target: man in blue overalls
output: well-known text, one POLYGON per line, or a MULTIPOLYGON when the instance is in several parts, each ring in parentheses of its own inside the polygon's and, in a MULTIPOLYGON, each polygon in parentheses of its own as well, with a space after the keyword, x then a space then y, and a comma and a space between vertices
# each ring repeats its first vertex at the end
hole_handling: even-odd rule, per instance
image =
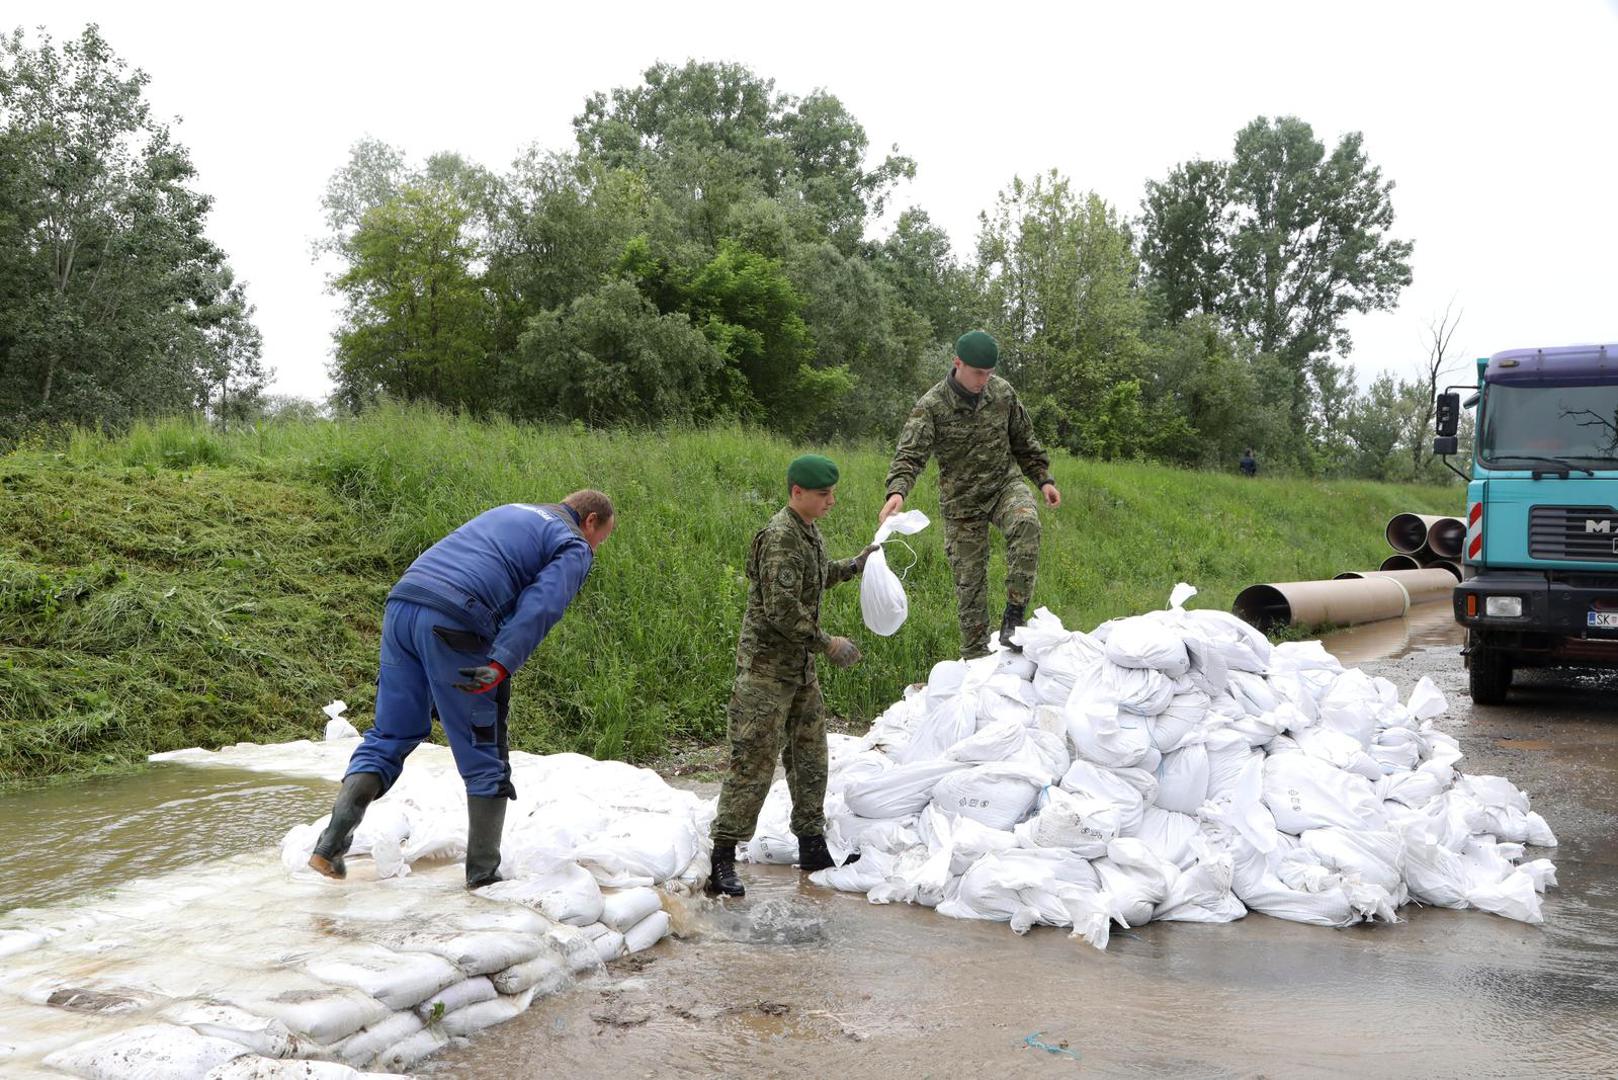
POLYGON ((507 801, 516 795, 510 780, 506 732, 510 679, 563 615, 592 566, 595 551, 613 531, 616 516, 610 499, 599 491, 575 491, 558 505, 509 504, 482 513, 421 554, 390 592, 384 613, 375 721, 352 756, 328 826, 315 845, 308 865, 330 878, 345 878, 344 856, 369 803, 394 785, 410 752, 431 734, 431 717, 436 711, 468 793, 467 887, 474 888, 499 880, 500 844, 507 801))

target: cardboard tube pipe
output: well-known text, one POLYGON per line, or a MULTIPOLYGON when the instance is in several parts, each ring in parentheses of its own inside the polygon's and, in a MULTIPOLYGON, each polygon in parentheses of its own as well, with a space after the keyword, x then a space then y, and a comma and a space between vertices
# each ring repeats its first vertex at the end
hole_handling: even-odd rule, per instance
POLYGON ((1379 567, 1379 571, 1416 570, 1421 568, 1421 564, 1411 555, 1401 553, 1392 555, 1385 559, 1379 567))
POLYGON ((1457 579, 1444 567, 1436 565, 1428 568, 1416 569, 1399 569, 1384 571, 1352 571, 1338 574, 1335 580, 1381 577, 1399 581, 1405 588, 1412 605, 1450 598, 1457 579))
POLYGON ((1442 516, 1401 513, 1390 519, 1385 530, 1385 535, 1388 542, 1396 551, 1407 554, 1413 554, 1421 549, 1427 542, 1430 528, 1439 522, 1445 520, 1442 516))
POLYGON ((1235 614, 1256 627, 1265 631, 1293 624, 1315 626, 1328 624, 1345 626, 1403 616, 1409 609, 1410 597, 1403 584, 1391 578, 1379 576, 1370 578, 1261 584, 1248 587, 1237 596, 1232 609, 1235 614))
POLYGON ((1460 560, 1467 533, 1466 525, 1461 519, 1454 517, 1444 517, 1429 527, 1427 537, 1427 546, 1438 557, 1448 560, 1460 560))

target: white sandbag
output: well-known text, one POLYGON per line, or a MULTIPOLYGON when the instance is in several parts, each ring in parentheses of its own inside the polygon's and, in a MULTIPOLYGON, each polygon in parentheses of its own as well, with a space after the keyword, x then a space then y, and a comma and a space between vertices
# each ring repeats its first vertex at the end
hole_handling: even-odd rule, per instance
POLYGON ((576 862, 594 874, 600 885, 619 888, 659 884, 677 877, 696 855, 699 839, 692 829, 690 822, 664 812, 628 813, 615 820, 611 827, 597 834, 575 853, 576 862))
POLYGON ((210 1070, 203 1080, 363 1080, 409 1080, 403 1074, 364 1072, 337 1062, 305 1060, 285 1060, 256 1056, 239 1058, 210 1070))
POLYGON ((1125 927, 1143 925, 1150 920, 1158 904, 1167 898, 1172 867, 1164 863, 1140 839, 1118 838, 1109 844, 1107 857, 1094 861, 1094 869, 1099 879, 1111 916, 1125 927))
POLYGON ((1131 767, 1141 762, 1151 747, 1151 737, 1146 718, 1136 713, 1125 710, 1107 698, 1082 698, 1076 694, 1063 711, 1067 734, 1078 756, 1103 767, 1119 769, 1131 767))
POLYGON ((606 896, 600 921, 612 929, 624 932, 650 915, 663 909, 661 897, 656 890, 644 887, 615 892, 606 896))
POLYGON ((1424 840, 1407 838, 1405 847, 1404 880, 1412 899, 1428 905, 1458 909, 1467 907, 1468 875, 1459 855, 1438 844, 1424 840))
POLYGON ((1446 698, 1429 677, 1423 676, 1412 690, 1407 701, 1407 707, 1410 713, 1419 720, 1434 719, 1444 714, 1448 707, 1446 698))
POLYGON ((1281 704, 1281 700, 1263 677, 1254 673, 1234 669, 1230 676, 1228 690, 1241 706, 1244 712, 1250 715, 1262 715, 1275 709, 1281 704))
POLYGON ((1167 895, 1154 909, 1153 920, 1207 923, 1220 923, 1234 921, 1245 916, 1246 908, 1232 891, 1234 872, 1232 859, 1228 853, 1216 850, 1199 835, 1194 841, 1195 861, 1188 869, 1177 871, 1171 878, 1167 895))
POLYGON ((418 1004, 413 1012, 424 1021, 435 1015, 443 1015, 482 1001, 493 1000, 499 993, 490 977, 481 976, 467 979, 448 988, 418 1004))
MULTIPOLYGON (((493 974, 489 980, 494 989, 501 995, 514 995, 533 990, 536 996, 547 996, 560 990, 570 982, 569 974, 562 961, 550 955, 545 955, 493 974)), ((586 937, 585 941, 593 948, 593 939, 586 937)))
POLYGON ((1095 670, 1105 659, 1101 643, 1082 633, 1071 633, 1041 660, 1032 683, 1036 696, 1041 704, 1060 706, 1067 702, 1081 683, 1088 684, 1096 677, 1095 670))
POLYGON ((1019 846, 1061 848, 1086 858, 1098 858, 1105 855, 1108 842, 1119 834, 1117 807, 1105 798, 1072 794, 1058 787, 1046 787, 1040 797, 1041 805, 1033 817, 1017 826, 1014 833, 1019 846))
MULTIPOLYGON (((320 1044, 331 1044, 363 1028, 377 1023, 394 1011, 373 997, 356 990, 334 990, 330 991, 294 990, 265 999, 231 998, 231 1002, 249 1011, 274 1017, 282 1022, 295 1034, 320 1044)), ((222 992, 221 997, 231 996, 222 992)))
POLYGON ((931 760, 896 766, 878 777, 850 784, 844 791, 844 799, 849 810, 862 818, 875 819, 900 818, 920 812, 931 800, 934 787, 944 777, 964 767, 958 762, 931 760))
POLYGON ((489 1027, 509 1021, 528 1009, 533 995, 525 993, 508 997, 500 997, 471 1004, 461 1009, 445 1014, 436 1024, 445 1034, 453 1037, 464 1037, 489 1027))
POLYGON ((1139 829, 1146 805, 1155 802, 1157 790, 1155 777, 1137 769, 1115 770, 1103 768, 1085 760, 1075 760, 1059 783, 1062 789, 1077 795, 1102 799, 1115 807, 1118 817, 1118 831, 1120 835, 1132 835, 1139 829))
POLYGON ((1028 621, 1013 632, 1013 642, 1021 647, 1023 657, 1037 666, 1045 666, 1049 653, 1067 642, 1071 635, 1059 618, 1044 607, 1038 607, 1028 621))
POLYGON ((1008 830, 1029 813, 1045 781, 1041 774, 1023 765, 1003 763, 988 763, 958 770, 940 779, 932 791, 932 804, 948 814, 964 816, 994 828, 1008 830))
POLYGON ((1374 710, 1381 701, 1380 694, 1371 678, 1358 669, 1350 669, 1339 675, 1319 704, 1320 723, 1352 737, 1363 747, 1368 746, 1375 733, 1376 724, 1374 710))
POLYGON ((350 1036, 331 1048, 332 1055, 351 1066, 362 1067, 368 1064, 397 1044, 423 1029, 428 1018, 411 1011, 401 1011, 390 1015, 381 1021, 350 1036))
POLYGON ((279 1020, 256 1014, 235 1006, 216 1002, 190 1000, 171 1003, 160 1010, 157 1015, 161 1020, 189 1027, 203 1035, 227 1040, 242 1045, 256 1054, 271 1058, 300 1057, 308 1045, 279 1020))
POLYGON ((83 1041, 47 1055, 43 1061, 47 1066, 90 1080, 172 1080, 179 1077, 200 1077, 220 1065, 249 1053, 247 1048, 228 1040, 202 1035, 187 1027, 169 1024, 146 1024, 83 1041))
POLYGON ((1209 695, 1201 690, 1191 689, 1176 692, 1167 708, 1149 720, 1148 727, 1154 746, 1166 756, 1187 743, 1207 717, 1211 702, 1209 695))
POLYGON ((1405 864, 1405 843, 1398 834, 1390 830, 1346 829, 1338 826, 1306 830, 1300 836, 1300 843, 1326 867, 1340 874, 1354 874, 1362 880, 1379 886, 1392 894, 1397 894, 1403 881, 1405 864))
POLYGON ((1104 659, 1091 670, 1089 681, 1082 677, 1075 685, 1074 700, 1111 700, 1120 708, 1143 717, 1155 716, 1168 708, 1176 692, 1176 686, 1170 678, 1155 670, 1126 668, 1104 659))
POLYGON ((655 945, 670 933, 671 921, 669 914, 661 909, 649 914, 624 932, 624 943, 625 951, 630 954, 641 952, 655 945))
POLYGON ((977 730, 977 690, 987 672, 973 669, 971 661, 942 661, 934 667, 929 676, 923 715, 916 725, 910 740, 899 758, 901 765, 941 759, 949 748, 977 730))
POLYGON ((1484 911, 1534 925, 1543 924, 1542 904, 1532 876, 1522 871, 1515 871, 1496 883, 1479 885, 1467 890, 1467 900, 1471 905, 1484 911))
POLYGON ((1112 624, 1106 638, 1105 655, 1113 663, 1126 668, 1153 669, 1174 679, 1186 673, 1190 663, 1182 636, 1172 625, 1144 616, 1137 616, 1119 620, 1112 624))
POLYGON ((1200 742, 1165 753, 1155 772, 1158 782, 1157 808, 1184 814, 1194 814, 1207 797, 1209 781, 1209 765, 1206 747, 1200 742))
POLYGON ((443 957, 422 953, 399 953, 379 946, 355 944, 316 957, 305 965, 306 971, 325 982, 359 990, 394 1010, 407 1009, 466 976, 443 957))
POLYGON ((1321 725, 1297 733, 1293 736, 1298 748, 1304 753, 1330 765, 1335 769, 1351 772, 1373 781, 1380 779, 1384 772, 1380 764, 1366 753, 1365 746, 1353 737, 1335 728, 1321 725))
POLYGON ((495 930, 468 930, 443 933, 428 931, 411 932, 395 937, 385 937, 384 943, 395 951, 428 953, 441 957, 453 964, 466 976, 486 975, 532 959, 540 955, 543 947, 537 934, 495 930))
POLYGON ((858 861, 810 873, 809 879, 813 884, 845 892, 866 893, 880 885, 887 879, 896 861, 894 856, 884 851, 874 850, 862 854, 858 861))
POLYGON ((1181 869, 1189 867, 1197 858, 1192 842, 1200 833, 1197 819, 1187 814, 1168 810, 1158 805, 1145 808, 1141 825, 1134 837, 1147 846, 1160 861, 1181 869))
POLYGON ((563 861, 530 875, 494 883, 477 890, 478 895, 491 899, 520 904, 541 912, 550 919, 572 925, 584 926, 599 920, 603 904, 603 895, 595 876, 576 862, 563 861))
POLYGON ((418 1062, 435 1053, 448 1044, 449 1036, 437 1027, 430 1025, 399 1042, 379 1055, 372 1063, 373 1067, 395 1071, 408 1070, 418 1062))
POLYGON ((1351 829, 1380 828, 1385 822, 1385 816, 1371 783, 1365 777, 1339 770, 1324 761, 1300 753, 1269 756, 1263 766, 1263 799, 1281 831, 1296 834, 1311 828, 1336 825, 1351 829))
MULTIPOLYGON (((880 547, 867 558, 862 575, 860 594, 862 617, 868 629, 880 636, 891 636, 904 624, 908 613, 908 602, 901 578, 888 565, 886 547, 880 547)), ((893 535, 910 535, 925 529, 930 522, 919 509, 891 515, 878 529, 873 542, 882 545, 893 535)))
POLYGON ((944 759, 971 764, 1006 761, 1016 755, 1026 745, 1029 729, 1021 718, 1007 718, 981 727, 973 734, 952 745, 944 754, 944 759))
POLYGON ((593 946, 603 962, 608 963, 624 954, 625 942, 623 934, 598 923, 590 927, 582 928, 589 937, 593 946))

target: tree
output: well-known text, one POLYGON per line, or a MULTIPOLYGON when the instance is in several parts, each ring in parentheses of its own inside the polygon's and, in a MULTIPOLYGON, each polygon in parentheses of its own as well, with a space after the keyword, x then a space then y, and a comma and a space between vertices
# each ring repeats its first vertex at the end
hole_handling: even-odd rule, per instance
POLYGON ((508 364, 502 382, 503 396, 517 416, 544 419, 578 419, 592 425, 650 424, 711 418, 711 402, 725 395, 713 383, 726 377, 724 355, 683 315, 660 315, 629 281, 612 281, 562 307, 533 317, 521 338, 519 355, 508 364))
POLYGON ((866 221, 881 214, 888 193, 898 180, 914 176, 914 162, 894 152, 869 171, 863 166, 869 143, 864 129, 835 96, 819 91, 801 98, 775 92, 774 82, 739 64, 690 61, 681 67, 661 63, 645 70, 643 84, 592 95, 573 123, 579 151, 611 167, 639 172, 652 178, 653 186, 712 242, 717 242, 728 208, 754 190, 772 198, 800 198, 815 211, 822 229, 848 253, 862 239, 866 221))
POLYGON ((1233 214, 1227 186, 1228 164, 1196 160, 1175 166, 1163 182, 1149 181, 1143 207, 1141 254, 1160 319, 1172 325, 1194 314, 1219 315, 1225 310, 1230 288, 1230 249, 1233 214))
POLYGON ((1216 314, 1225 326, 1250 341, 1256 353, 1277 357, 1287 373, 1291 434, 1301 450, 1314 430, 1335 422, 1321 415, 1325 397, 1344 385, 1334 361, 1353 347, 1344 323, 1350 313, 1391 308, 1410 279, 1411 243, 1393 238, 1392 184, 1366 157, 1360 132, 1346 133, 1329 155, 1308 124, 1296 117, 1257 118, 1238 133, 1230 163, 1193 161, 1175 167, 1164 181, 1149 183, 1144 203, 1142 257, 1161 316, 1171 324, 1193 313, 1216 314))
POLYGON ((343 241, 351 265, 332 280, 332 289, 345 299, 340 327, 333 335, 337 350, 331 370, 344 405, 355 409, 383 394, 483 412, 492 404, 485 382, 491 309, 471 265, 479 254, 466 229, 473 212, 448 183, 407 184, 397 195, 365 211, 355 231, 343 241))
POLYGON ((205 220, 212 201, 192 186, 196 174, 186 149, 154 118, 144 97, 147 75, 129 69, 92 25, 60 48, 47 36, 30 48, 20 29, 0 40, 0 414, 13 426, 32 422, 117 423, 141 414, 191 408, 228 384, 231 395, 255 393, 265 378, 243 286, 229 272, 223 252, 206 237, 205 220))
POLYGON ((1076 452, 1096 452, 1091 429, 1098 426, 1105 402, 1111 400, 1124 412, 1106 421, 1108 453, 1135 454, 1148 433, 1142 428, 1123 438, 1133 411, 1122 398, 1108 398, 1113 386, 1137 376, 1144 349, 1140 337, 1145 312, 1136 282, 1139 266, 1130 233, 1115 211, 1093 193, 1075 194, 1068 181, 1053 170, 1026 183, 1017 177, 998 197, 993 211, 980 215, 977 271, 990 315, 990 328, 1000 340, 1008 374, 1021 380, 1034 399, 1035 419, 1076 452))
POLYGON ((1430 434, 1434 433, 1436 398, 1444 378, 1455 367, 1453 345, 1453 338, 1459 326, 1462 312, 1455 312, 1453 298, 1442 314, 1429 321, 1426 336, 1426 359, 1418 368, 1413 394, 1416 398, 1411 446, 1413 475, 1421 476, 1426 462, 1431 460, 1430 434))

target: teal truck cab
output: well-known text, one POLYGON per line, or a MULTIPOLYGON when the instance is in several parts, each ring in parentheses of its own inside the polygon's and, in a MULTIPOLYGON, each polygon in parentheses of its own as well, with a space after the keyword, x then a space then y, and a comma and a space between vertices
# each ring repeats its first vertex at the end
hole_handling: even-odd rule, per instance
POLYGON ((1505 351, 1478 362, 1477 392, 1462 404, 1455 392, 1438 397, 1435 454, 1455 454, 1459 408, 1476 406, 1472 475, 1467 478, 1463 580, 1453 593, 1455 617, 1466 630, 1465 656, 1472 700, 1481 705, 1504 701, 1516 670, 1534 667, 1618 667, 1618 344, 1505 351))

